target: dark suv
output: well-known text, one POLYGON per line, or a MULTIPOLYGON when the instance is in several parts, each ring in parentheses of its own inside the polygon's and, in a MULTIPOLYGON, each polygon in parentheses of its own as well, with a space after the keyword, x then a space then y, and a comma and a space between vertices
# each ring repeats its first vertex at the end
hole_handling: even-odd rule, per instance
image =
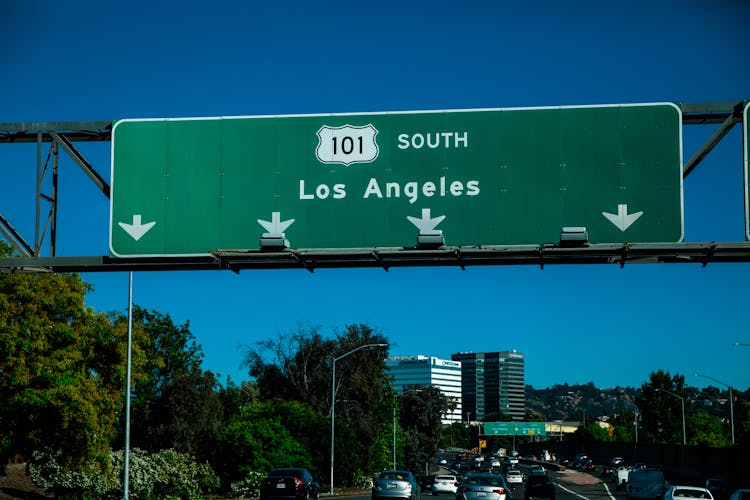
POLYGON ((524 487, 524 499, 528 500, 533 497, 543 497, 551 500, 555 500, 555 490, 554 485, 546 474, 544 475, 538 474, 540 475, 530 475, 527 480, 524 487))

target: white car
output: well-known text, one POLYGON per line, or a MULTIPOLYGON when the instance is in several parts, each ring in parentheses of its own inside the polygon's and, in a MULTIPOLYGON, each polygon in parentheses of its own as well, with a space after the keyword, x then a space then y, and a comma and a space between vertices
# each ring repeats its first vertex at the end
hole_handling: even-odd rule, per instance
POLYGON ((456 476, 452 475, 437 475, 434 479, 431 488, 432 495, 436 495, 439 493, 445 493, 456 494, 458 483, 456 476))
POLYGON ((664 496, 664 500, 713 500, 713 497, 711 493, 708 489, 700 487, 689 486, 671 485, 664 496))
POLYGON ((523 484, 524 478, 523 474, 519 470, 514 469, 506 471, 506 480, 509 485, 514 484, 523 484))

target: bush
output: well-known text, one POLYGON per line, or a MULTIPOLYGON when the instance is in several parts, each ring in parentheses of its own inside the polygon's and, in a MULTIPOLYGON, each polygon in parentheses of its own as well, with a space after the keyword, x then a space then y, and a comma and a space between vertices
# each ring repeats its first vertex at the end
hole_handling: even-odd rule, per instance
MULTIPOLYGON (((130 452, 129 469, 129 496, 134 499, 169 499, 198 500, 217 490, 220 483, 219 479, 208 464, 199 464, 190 456, 179 453, 173 450, 164 450, 150 455, 143 451, 135 449, 130 452)), ((59 498, 104 499, 116 499, 122 497, 123 484, 121 473, 124 467, 124 455, 122 451, 111 453, 112 474, 104 474, 100 472, 73 470, 64 470, 58 461, 60 453, 34 453, 34 459, 29 466, 30 478, 40 487, 54 491, 59 498)))
POLYGON ((243 499, 259 497, 260 491, 260 484, 266 475, 260 472, 254 471, 248 473, 245 478, 240 481, 230 484, 231 495, 243 499))

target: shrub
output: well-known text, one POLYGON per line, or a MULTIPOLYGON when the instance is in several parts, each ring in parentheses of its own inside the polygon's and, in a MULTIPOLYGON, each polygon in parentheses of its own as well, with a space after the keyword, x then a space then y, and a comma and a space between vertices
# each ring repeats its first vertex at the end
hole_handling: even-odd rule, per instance
MULTIPOLYGON (((169 499, 198 500, 217 490, 220 481, 209 465, 196 463, 192 457, 172 450, 164 450, 150 455, 143 451, 135 449, 130 452, 129 465, 129 496, 134 499, 169 499)), ((58 461, 60 453, 46 452, 34 453, 34 459, 29 466, 30 478, 40 487, 54 491, 59 498, 106 499, 122 498, 123 481, 121 476, 124 466, 124 452, 118 451, 110 454, 112 470, 118 472, 110 474, 76 470, 64 470, 58 461)))
POLYGON ((230 484, 231 495, 243 499, 259 497, 260 491, 260 485, 265 476, 262 472, 252 471, 247 473, 246 477, 240 481, 232 483, 230 484))

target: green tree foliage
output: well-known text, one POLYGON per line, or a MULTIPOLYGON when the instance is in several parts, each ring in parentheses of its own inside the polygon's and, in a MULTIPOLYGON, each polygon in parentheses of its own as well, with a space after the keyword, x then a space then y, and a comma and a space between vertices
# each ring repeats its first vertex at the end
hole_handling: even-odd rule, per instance
MULTIPOLYGON (((673 444, 682 442, 682 435, 681 404, 680 399, 662 391, 669 391, 685 398, 684 376, 678 375, 673 376, 666 372, 659 370, 650 374, 649 381, 643 384, 639 395, 636 399, 636 404, 641 412, 641 436, 644 441, 659 444, 673 444)), ((690 402, 685 397, 686 413, 690 402)))
POLYGON ((694 446, 717 447, 723 447, 727 446, 731 443, 727 428, 719 419, 701 411, 690 417, 687 422, 688 436, 687 434, 688 445, 694 446))
MULTIPOLYGON (((454 422, 449 425, 442 428, 440 439, 440 449, 447 449, 458 448, 465 449, 470 449, 472 446, 470 442, 470 433, 467 424, 460 422, 454 422)), ((498 447, 493 444, 494 449, 498 447)))
POLYGON ((153 452, 165 449, 171 449, 196 456, 200 460, 208 460, 215 450, 214 443, 224 423, 221 397, 218 391, 218 382, 214 373, 201 371, 202 350, 196 343, 188 324, 176 325, 169 315, 135 306, 133 312, 134 329, 142 333, 140 344, 145 359, 144 368, 134 384, 134 399, 132 404, 131 439, 133 446, 153 452))
POLYGON ((610 422, 614 428, 613 437, 613 441, 618 442, 634 442, 636 413, 633 411, 621 411, 621 412, 613 416, 610 422))
POLYGON ((108 462, 108 447, 117 427, 115 423, 123 402, 125 329, 122 323, 113 324, 106 315, 95 313, 84 306, 84 297, 90 286, 77 275, 40 273, 36 274, 0 274, 0 401, 0 458, 4 461, 17 454, 30 460, 33 450, 45 449, 62 450, 61 462, 66 465, 106 469, 108 462))
POLYGON ((608 442, 613 441, 613 434, 614 430, 612 427, 612 434, 610 434, 610 427, 600 425, 598 421, 593 421, 586 424, 586 426, 578 429, 574 434, 577 439, 585 441, 604 442, 608 442))
POLYGON ((305 443, 295 438, 292 429, 297 435, 321 432, 312 410, 306 410, 298 403, 290 405, 283 402, 276 403, 272 402, 254 402, 242 407, 240 413, 226 425, 219 438, 220 457, 217 461, 217 467, 225 481, 233 482, 242 480, 252 472, 259 471, 266 472, 274 467, 304 467, 314 470, 312 458, 305 443), (283 421, 282 414, 289 420, 286 426, 283 421), (301 419, 297 422, 292 422, 297 418, 301 419))
POLYGON ((399 411, 400 423, 404 435, 405 457, 405 466, 418 474, 425 471, 426 466, 437 454, 440 442, 443 416, 451 410, 453 403, 447 396, 443 395, 439 388, 433 386, 429 387, 419 387, 415 386, 405 388, 404 392, 398 395, 397 399, 399 411))
POLYGON ((330 359, 336 349, 336 341, 327 340, 313 327, 301 327, 297 332, 289 334, 280 334, 277 339, 270 339, 257 342, 254 347, 247 350, 244 363, 248 366, 250 375, 256 379, 260 397, 265 400, 282 399, 305 401, 323 415, 330 407, 330 359))
POLYGON ((259 391, 256 383, 252 381, 244 381, 239 385, 234 384, 230 379, 227 384, 219 389, 219 394, 223 411, 224 423, 228 422, 238 415, 242 407, 259 399, 259 391))
MULTIPOLYGON (((245 362, 257 383, 260 399, 266 401, 281 399, 304 402, 312 407, 318 415, 330 418, 332 383, 332 363, 334 358, 342 357, 336 364, 336 378, 334 389, 336 400, 335 436, 336 484, 351 484, 356 472, 382 462, 382 452, 381 433, 385 425, 390 430, 390 418, 386 417, 386 402, 389 383, 384 375, 387 350, 378 348, 361 349, 348 355, 353 350, 368 344, 387 344, 385 337, 367 325, 349 325, 332 339, 325 339, 316 328, 305 327, 293 334, 280 335, 277 339, 261 341, 247 351, 245 362)), ((327 454, 316 454, 315 470, 327 470, 330 466, 327 454)))

